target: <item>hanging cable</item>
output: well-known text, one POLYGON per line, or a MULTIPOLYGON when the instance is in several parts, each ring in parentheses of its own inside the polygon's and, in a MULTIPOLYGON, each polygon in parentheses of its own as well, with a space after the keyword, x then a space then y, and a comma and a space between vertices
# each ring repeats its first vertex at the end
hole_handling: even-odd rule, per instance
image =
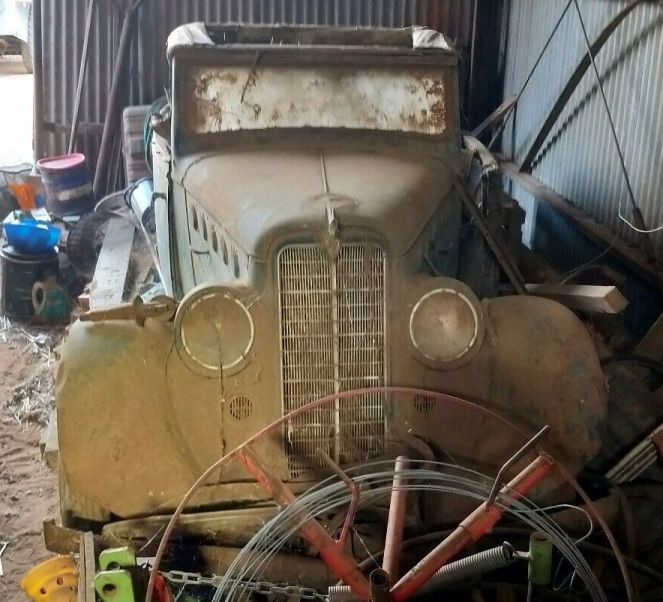
MULTIPOLYGON (((627 189, 629 201, 631 205, 631 210, 636 224, 635 226, 626 220, 621 214, 621 207, 618 208, 619 217, 631 227, 635 230, 643 234, 659 231, 659 229, 663 229, 663 225, 651 230, 647 229, 641 212, 636 202, 634 193, 619 140, 617 135, 613 118, 597 66, 594 57, 583 17, 577 0, 573 0, 576 11, 582 31, 587 50, 596 79, 602 101, 609 123, 611 135, 617 152, 622 173, 627 189)), ((647 253, 652 260, 655 259, 655 253, 650 239, 646 237, 644 241, 647 253)))
POLYGON ((618 215, 621 220, 622 221, 633 230, 639 233, 644 234, 649 234, 658 232, 663 230, 663 224, 651 229, 642 229, 637 227, 629 221, 626 217, 622 215, 621 210, 621 204, 618 208, 618 215))
POLYGON ((516 109, 518 102, 524 92, 539 64, 546 52, 570 7, 573 0, 569 0, 564 8, 553 29, 537 58, 525 81, 516 97, 514 102, 505 115, 497 131, 491 139, 487 147, 489 151, 502 133, 509 119, 516 109))

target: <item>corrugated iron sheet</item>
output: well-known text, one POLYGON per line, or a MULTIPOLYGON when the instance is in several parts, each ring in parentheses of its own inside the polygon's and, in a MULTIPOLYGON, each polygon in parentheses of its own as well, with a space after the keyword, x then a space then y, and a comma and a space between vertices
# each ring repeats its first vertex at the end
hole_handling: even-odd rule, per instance
MULTIPOLYGON (((459 49, 468 48, 471 43, 474 3, 466 0, 160 0, 145 0, 139 12, 138 34, 135 38, 131 78, 131 104, 147 104, 161 96, 168 81, 168 70, 165 53, 167 35, 178 25, 194 21, 269 24, 273 23, 400 27, 418 24, 426 25, 444 32, 455 40, 459 49)), ((41 152, 50 155, 66 152, 85 26, 86 0, 42 0, 42 18, 44 55, 45 147, 41 152)), ((122 22, 122 14, 116 2, 97 1, 98 15, 94 23, 88 72, 82 97, 80 150, 86 153, 93 164, 98 151, 107 95, 110 88, 114 63, 122 22)))
MULTIPOLYGON (((646 3, 635 8, 617 29, 598 55, 597 62, 624 155, 637 202, 649 227, 659 226, 663 221, 663 86, 663 7, 656 3, 646 3)), ((618 210, 630 218, 628 195, 594 73, 590 68, 564 110, 535 161, 533 174, 596 219, 635 244, 639 236, 619 219, 618 210)), ((575 8, 571 7, 540 66, 518 104, 515 121, 509 125, 503 143, 504 152, 520 161, 586 49, 575 8)), ((548 0, 544 2, 512 0, 510 9, 505 76, 505 99, 519 91, 540 51, 568 0, 548 0)), ((626 5, 624 1, 580 0, 580 7, 592 42, 616 13, 626 5)), ((515 195, 526 208, 536 204, 531 196, 520 188, 514 188, 515 195)), ((654 236, 657 252, 663 259, 663 232, 654 236)))
MULTIPOLYGON (((40 155, 55 155, 65 153, 67 148, 85 29, 86 0, 42 0, 43 78, 45 146, 40 155)), ((97 17, 93 23, 87 76, 84 83, 80 113, 80 129, 78 150, 92 158, 96 156, 101 138, 105 108, 122 22, 122 14, 116 3, 101 1, 97 3, 97 17)))

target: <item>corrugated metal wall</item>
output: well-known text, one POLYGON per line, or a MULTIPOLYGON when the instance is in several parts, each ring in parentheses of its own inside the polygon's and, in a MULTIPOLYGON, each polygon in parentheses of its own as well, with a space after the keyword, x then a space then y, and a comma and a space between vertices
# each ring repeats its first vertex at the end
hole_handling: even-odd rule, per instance
MULTIPOLYGON (((42 156, 66 153, 72 116, 81 52, 85 30, 86 0, 42 0, 43 86, 44 111, 43 116, 44 138, 44 148, 36 151, 42 156)), ((96 155, 101 136, 105 105, 112 76, 113 60, 117 49, 122 21, 121 11, 115 2, 97 1, 98 13, 93 25, 87 76, 84 83, 80 115, 81 124, 78 150, 90 156, 96 155)))
MULTIPOLYGON (((138 32, 135 40, 131 80, 131 104, 148 104, 163 94, 168 77, 165 49, 167 35, 179 24, 195 21, 220 22, 304 24, 400 27, 419 24, 439 29, 455 40, 459 49, 467 48, 471 44, 474 2, 469 0, 145 0, 140 10, 138 32)), ((41 0, 44 71, 44 119, 46 131, 42 155, 58 154, 66 151, 85 26, 86 0, 41 0)), ((106 100, 110 87, 114 63, 122 22, 122 14, 117 2, 97 1, 98 12, 94 24, 88 72, 82 97, 80 150, 86 153, 93 164, 98 151, 106 100)))
MULTIPOLYGON (((635 8, 614 33, 598 55, 597 61, 637 201, 650 228, 663 223, 663 67, 663 7, 656 3, 645 3, 635 8)), ((636 243, 638 236, 617 217, 621 202, 623 214, 630 218, 628 195, 594 73, 590 67, 536 158, 532 174, 630 242, 636 243)), ((504 153, 520 161, 586 49, 577 15, 572 5, 566 15, 547 53, 518 104, 515 120, 507 129, 503 142, 504 153)), ((515 95, 521 87, 568 0, 547 0, 543 2, 512 0, 509 8, 504 98, 515 95)), ((592 42, 615 14, 627 4, 622 1, 580 0, 580 7, 592 42)), ((518 187, 513 188, 514 195, 533 215, 536 204, 530 194, 518 187)), ((658 233, 655 239, 659 259, 663 259, 663 233, 658 233)))

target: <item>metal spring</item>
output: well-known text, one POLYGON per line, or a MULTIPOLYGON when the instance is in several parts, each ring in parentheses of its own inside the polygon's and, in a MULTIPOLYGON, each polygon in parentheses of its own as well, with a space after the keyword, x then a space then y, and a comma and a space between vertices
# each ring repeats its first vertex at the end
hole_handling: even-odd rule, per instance
POLYGON ((335 586, 330 586, 328 589, 329 602, 356 602, 359 600, 352 591, 350 587, 345 585, 337 585, 335 586))
POLYGON ((481 574, 509 566, 516 560, 514 547, 509 542, 505 542, 501 545, 479 553, 471 555, 444 566, 437 571, 419 593, 424 593, 432 591, 443 585, 461 582, 481 574))
MULTIPOLYGON (((424 587, 420 589, 417 595, 431 592, 442 586, 461 582, 481 574, 509 566, 516 560, 516 551, 510 543, 505 542, 501 545, 479 553, 471 555, 444 566, 435 573, 424 587)), ((357 602, 358 598, 353 593, 349 586, 333 586, 328 589, 329 602, 357 602)))

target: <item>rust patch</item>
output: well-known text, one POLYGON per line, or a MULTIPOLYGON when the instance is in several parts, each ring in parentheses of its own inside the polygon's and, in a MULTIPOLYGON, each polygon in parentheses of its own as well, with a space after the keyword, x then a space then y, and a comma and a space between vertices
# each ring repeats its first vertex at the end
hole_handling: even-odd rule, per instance
POLYGON ((438 100, 431 105, 430 110, 430 117, 427 121, 431 123, 434 127, 438 127, 442 126, 445 122, 446 118, 446 112, 445 105, 443 100, 438 100))
POLYGON ((439 135, 448 129, 445 95, 446 88, 444 75, 426 70, 359 70, 348 67, 275 69, 256 66, 256 62, 250 67, 197 67, 187 73, 187 80, 183 86, 187 92, 178 102, 188 132, 200 133, 281 127, 314 127, 406 131, 439 135))
POLYGON ((238 78, 236 74, 232 73, 223 73, 218 75, 218 80, 224 82, 231 84, 235 84, 238 80, 238 78))
POLYGON ((428 97, 430 102, 430 106, 428 114, 424 119, 424 123, 434 128, 444 126, 446 119, 446 109, 444 99, 444 86, 440 80, 423 80, 424 88, 428 97))

